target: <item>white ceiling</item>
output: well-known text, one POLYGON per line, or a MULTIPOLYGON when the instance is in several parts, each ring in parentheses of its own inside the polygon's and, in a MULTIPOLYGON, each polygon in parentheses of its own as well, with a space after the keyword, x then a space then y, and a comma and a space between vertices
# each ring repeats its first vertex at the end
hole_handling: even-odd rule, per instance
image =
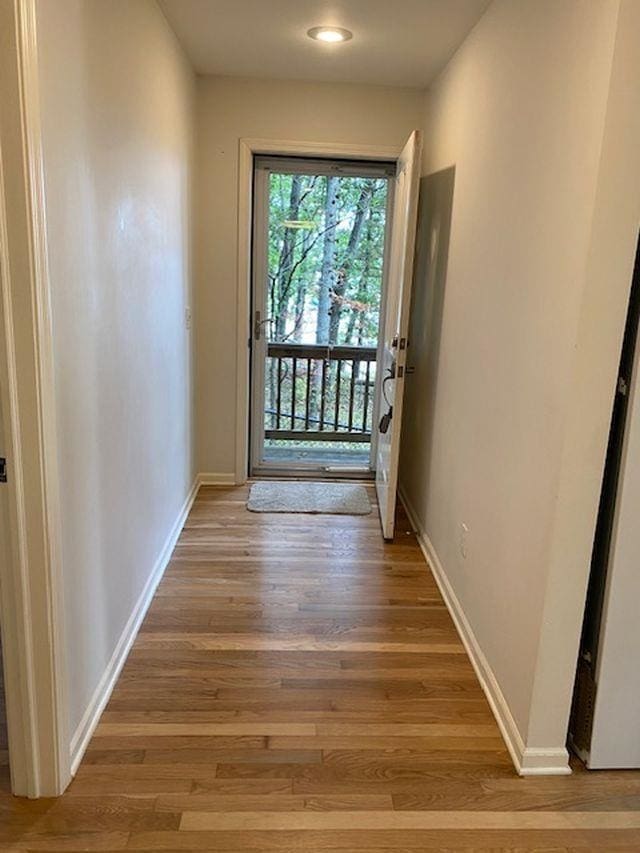
POLYGON ((340 82, 352 82, 425 88, 440 71, 488 6, 490 0, 180 0, 179 0, 158 0, 167 18, 199 73, 208 74, 340 82), (306 33, 309 28, 321 25, 342 26, 354 32, 353 40, 339 45, 328 45, 308 39, 306 33))

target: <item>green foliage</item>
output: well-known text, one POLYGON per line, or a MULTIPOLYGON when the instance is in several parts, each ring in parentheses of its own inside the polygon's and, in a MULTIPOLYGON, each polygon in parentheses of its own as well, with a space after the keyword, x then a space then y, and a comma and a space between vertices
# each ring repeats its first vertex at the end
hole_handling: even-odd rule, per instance
POLYGON ((271 333, 274 340, 297 342, 317 342, 344 345, 374 345, 377 341, 380 306, 388 182, 385 178, 337 177, 297 174, 271 173, 269 181, 269 232, 268 236, 269 316, 277 318, 271 333), (333 182, 335 207, 329 210, 330 181, 333 182))

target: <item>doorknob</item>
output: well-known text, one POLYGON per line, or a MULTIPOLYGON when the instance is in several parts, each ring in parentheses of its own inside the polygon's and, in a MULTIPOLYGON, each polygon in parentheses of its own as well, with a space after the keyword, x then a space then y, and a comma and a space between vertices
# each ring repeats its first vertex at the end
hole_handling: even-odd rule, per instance
POLYGON ((254 330, 254 336, 255 340, 260 340, 261 334, 261 330, 263 325, 272 323, 274 322, 273 318, 267 318, 261 319, 261 315, 260 311, 255 311, 254 330))

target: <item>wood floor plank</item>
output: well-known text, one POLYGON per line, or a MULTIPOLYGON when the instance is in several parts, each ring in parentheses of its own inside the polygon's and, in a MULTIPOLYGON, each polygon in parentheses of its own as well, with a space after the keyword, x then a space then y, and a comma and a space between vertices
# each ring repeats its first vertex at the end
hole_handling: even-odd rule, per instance
POLYGON ((314 725, 319 736, 349 737, 354 736, 385 737, 427 737, 494 738, 498 731, 496 724, 480 725, 433 724, 389 723, 360 723, 338 722, 321 722, 314 725))
POLYGON ((57 801, 17 800, 0 784, 0 849, 10 851, 169 851, 357 853, 631 853, 640 851, 640 772, 588 774, 577 763, 572 777, 521 779, 517 777, 489 707, 432 576, 401 510, 396 544, 382 542, 377 518, 253 514, 246 510, 247 487, 202 487, 109 703, 68 792, 57 801))
POLYGON ((283 750, 313 748, 331 752, 348 750, 388 752, 399 750, 408 750, 416 752, 449 751, 456 752, 496 752, 503 753, 504 743, 500 737, 475 739, 438 736, 415 736, 391 735, 377 736, 368 735, 296 737, 282 736, 269 737, 268 742, 268 750, 283 750))
POLYGON ((180 812, 239 812, 243 811, 254 812, 288 812, 306 810, 319 811, 364 810, 393 810, 393 801, 390 794, 348 794, 333 796, 296 796, 292 794, 254 795, 247 794, 235 795, 193 793, 189 794, 158 796, 155 807, 157 811, 180 812))
POLYGON ((554 830, 615 830, 640 829, 640 813, 634 811, 612 812, 564 812, 542 811, 499 812, 491 811, 334 811, 329 813, 299 810, 291 812, 228 812, 224 813, 200 811, 182 813, 180 831, 242 830, 279 831, 322 830, 554 830))
POLYGON ((414 643, 399 641, 395 642, 346 640, 326 640, 318 637, 304 635, 268 637, 250 635, 200 634, 157 632, 145 632, 140 635, 138 642, 138 648, 159 647, 167 649, 246 650, 288 651, 293 650, 335 652, 387 652, 409 654, 466 654, 461 642, 430 642, 414 643))
POLYGON ((261 830, 230 831, 150 832, 131 833, 127 849, 148 850, 189 850, 234 851, 249 850, 258 851, 275 850, 296 853, 315 851, 353 851, 405 853, 432 850, 441 853, 500 853, 556 853, 575 847, 582 853, 590 849, 599 853, 637 852, 638 831, 634 829, 626 830, 434 830, 323 830, 267 831, 261 830))
POLYGON ((131 737, 135 738, 148 736, 165 737, 187 736, 191 737, 204 736, 246 736, 265 737, 282 735, 291 737, 312 736, 316 734, 316 728, 315 724, 295 723, 173 723, 110 723, 102 722, 96 730, 96 737, 131 737))

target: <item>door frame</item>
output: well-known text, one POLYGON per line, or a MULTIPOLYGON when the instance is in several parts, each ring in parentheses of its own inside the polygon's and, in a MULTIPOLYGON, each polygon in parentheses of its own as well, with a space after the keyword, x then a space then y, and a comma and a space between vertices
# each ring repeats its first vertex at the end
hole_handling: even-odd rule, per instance
POLYGON ((249 428, 251 388, 250 371, 251 316, 253 201, 253 187, 254 157, 258 155, 312 157, 318 158, 387 161, 397 160, 402 150, 402 146, 375 146, 363 144, 336 143, 257 138, 240 138, 238 162, 238 237, 236 319, 237 324, 236 375, 236 396, 235 481, 239 484, 245 483, 248 477, 250 432, 249 428))
MULTIPOLYGON (((260 275, 266 275, 266 269, 262 269, 266 260, 266 244, 268 240, 269 218, 268 205, 269 193, 268 176, 269 170, 278 168, 300 174, 386 177, 388 183, 385 210, 385 233, 382 257, 381 282, 377 348, 379 364, 382 348, 380 336, 386 309, 388 266, 391 242, 390 236, 394 204, 396 161, 323 158, 266 157, 258 155, 253 160, 254 173, 253 184, 254 197, 252 231, 252 265, 250 311, 250 336, 252 343, 249 348, 250 370, 249 449, 249 473, 251 477, 273 476, 287 478, 321 477, 327 479, 348 477, 354 479, 372 479, 377 451, 378 433, 374 426, 378 423, 380 398, 380 382, 376 379, 376 388, 372 398, 372 431, 367 469, 362 471, 347 467, 341 471, 339 466, 329 468, 317 462, 298 461, 292 465, 264 461, 264 429, 256 428, 256 420, 264 406, 266 347, 263 353, 253 327, 256 309, 266 312, 268 301, 260 275), (353 173, 347 173, 349 163, 353 164, 353 173)), ((268 326, 261 338, 265 342, 268 326)))
POLYGON ((68 707, 63 615, 58 475, 50 287, 48 268, 39 96, 35 0, 0 0, 0 111, 0 404, 2 419, 3 456, 7 457, 7 482, 0 485, 0 535, 3 551, 0 566, 0 604, 12 792, 17 795, 32 797, 61 795, 71 778, 67 711, 68 707))

